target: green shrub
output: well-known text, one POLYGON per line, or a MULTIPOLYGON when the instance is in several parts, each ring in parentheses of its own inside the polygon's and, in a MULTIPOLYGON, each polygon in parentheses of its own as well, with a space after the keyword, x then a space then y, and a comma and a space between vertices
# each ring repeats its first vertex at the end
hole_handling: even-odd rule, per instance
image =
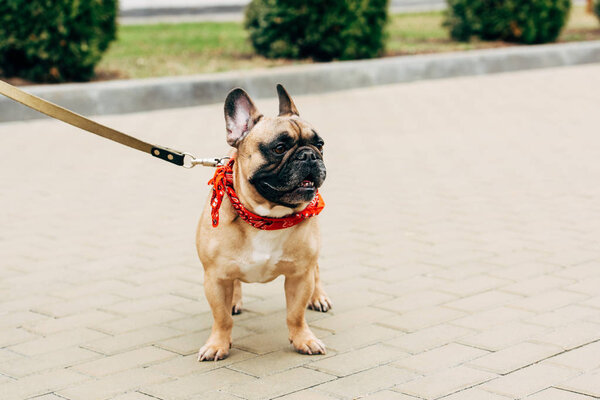
POLYGON ((600 0, 596 0, 594 3, 594 11, 597 17, 600 19, 600 0))
POLYGON ((556 40, 567 20, 571 5, 571 0, 447 0, 448 4, 444 26, 448 27, 452 38, 462 41, 469 41, 473 35, 484 40, 500 40, 530 44, 551 42, 556 40))
POLYGON ((5 76, 16 76, 39 82, 85 81, 93 76, 94 68, 111 41, 115 39, 116 31, 117 0, 0 0, 0 72, 5 76))
POLYGON ((251 42, 258 53, 269 58, 312 58, 319 61, 328 61, 334 59, 344 60, 377 57, 383 53, 386 39, 385 28, 387 21, 388 0, 307 0, 303 1, 291 0, 252 0, 246 10, 245 27, 248 31, 251 42))

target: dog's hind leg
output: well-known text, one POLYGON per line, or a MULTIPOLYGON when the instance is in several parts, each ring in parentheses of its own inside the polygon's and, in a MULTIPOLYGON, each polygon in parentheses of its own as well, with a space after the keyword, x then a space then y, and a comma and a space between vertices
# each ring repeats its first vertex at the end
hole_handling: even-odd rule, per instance
POLYGON ((314 289, 312 295, 308 304, 308 308, 316 311, 325 312, 332 308, 332 303, 330 299, 324 290, 321 283, 319 273, 319 267, 317 264, 315 271, 315 284, 314 289))
POLYGON ((232 303, 232 315, 236 315, 241 313, 242 311, 242 292, 241 281, 236 279, 234 282, 233 296, 232 303))

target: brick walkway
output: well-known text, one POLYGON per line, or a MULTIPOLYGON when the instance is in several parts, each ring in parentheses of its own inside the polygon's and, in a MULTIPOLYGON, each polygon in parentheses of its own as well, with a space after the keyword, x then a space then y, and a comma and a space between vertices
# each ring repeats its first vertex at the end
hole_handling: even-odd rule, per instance
MULTIPOLYGON (((392 399, 491 399, 580 400, 600 397, 600 131, 599 127, 600 65, 399 85, 295 98, 301 113, 313 122, 325 138, 329 177, 322 192, 328 205, 322 217, 324 244, 320 270, 336 308, 327 314, 307 312, 312 328, 331 350, 326 356, 310 357, 293 353, 287 340, 281 279, 267 285, 244 285, 246 311, 235 319, 233 351, 227 361, 198 363, 194 355, 207 336, 212 319, 202 293, 202 270, 194 251, 194 230, 206 193, 211 169, 182 170, 53 121, 0 124, 0 211, 0 398, 49 400, 258 399, 392 399)), ((150 140, 205 156, 223 154, 225 147, 221 105, 100 118, 103 122, 150 140)), ((257 102, 264 112, 273 114, 277 105, 272 100, 257 102)))

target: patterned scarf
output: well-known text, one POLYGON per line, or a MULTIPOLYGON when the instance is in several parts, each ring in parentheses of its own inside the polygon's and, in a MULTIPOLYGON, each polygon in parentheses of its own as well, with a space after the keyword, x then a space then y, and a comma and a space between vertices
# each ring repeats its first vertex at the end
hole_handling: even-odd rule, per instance
POLYGON ((318 191, 313 199, 305 209, 299 212, 284 217, 278 218, 265 217, 257 215, 247 210, 240 201, 233 187, 233 169, 234 159, 232 158, 225 165, 218 167, 213 178, 207 183, 213 186, 212 199, 211 197, 212 219, 212 223, 213 227, 217 227, 219 222, 219 209, 226 192, 233 207, 242 219, 257 229, 266 230, 275 230, 288 228, 293 226, 308 218, 318 215, 323 209, 325 204, 318 191))

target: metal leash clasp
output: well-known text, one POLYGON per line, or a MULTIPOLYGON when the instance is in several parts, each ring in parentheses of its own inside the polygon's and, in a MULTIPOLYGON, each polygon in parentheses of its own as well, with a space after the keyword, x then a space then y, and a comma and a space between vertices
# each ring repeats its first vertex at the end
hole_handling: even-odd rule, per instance
POLYGON ((213 158, 197 158, 193 155, 184 151, 184 160, 183 167, 189 169, 199 165, 210 167, 218 167, 224 165, 223 161, 228 159, 231 157, 213 158))

